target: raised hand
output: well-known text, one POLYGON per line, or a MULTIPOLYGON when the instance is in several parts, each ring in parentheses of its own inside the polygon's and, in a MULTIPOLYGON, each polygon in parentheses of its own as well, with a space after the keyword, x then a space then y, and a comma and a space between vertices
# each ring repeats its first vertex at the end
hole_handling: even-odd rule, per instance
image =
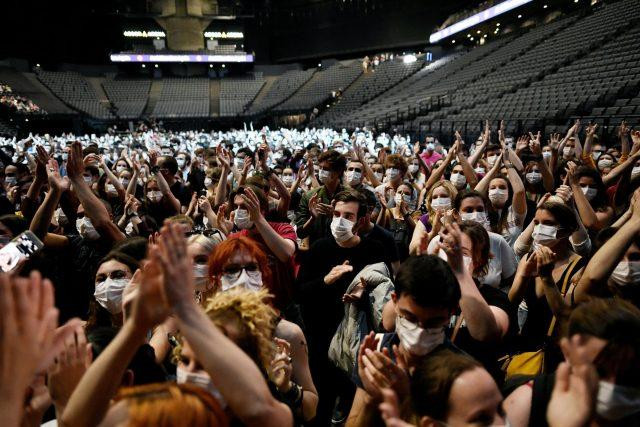
POLYGON ((68 191, 70 187, 70 183, 69 179, 60 175, 58 162, 54 159, 49 159, 48 163, 45 170, 50 188, 55 188, 61 192, 68 191))
MULTIPOLYGON (((217 216, 216 214, 217 220, 217 228, 221 230, 225 235, 229 235, 229 234, 233 228, 233 217, 230 218, 230 220, 227 220, 225 214, 226 214, 227 204, 225 203, 218 207, 217 216)), ((231 212, 231 215, 234 215, 234 212, 231 212)))
POLYGON ((447 260, 454 273, 459 274, 463 274, 465 270, 461 246, 461 237, 462 233, 458 224, 454 223, 452 224, 444 224, 448 234, 442 235, 441 236, 442 241, 437 245, 447 254, 447 260))
POLYGON ((556 258, 556 254, 549 248, 545 246, 539 246, 535 251, 536 267, 539 274, 542 274, 543 272, 547 272, 550 274, 555 262, 556 258))
POLYGON ((345 274, 353 271, 353 266, 349 265, 349 261, 347 259, 344 263, 333 267, 329 273, 324 277, 324 284, 330 285, 334 283, 338 280, 345 274))
POLYGON ((586 136, 588 137, 592 137, 595 135, 598 125, 597 123, 589 123, 586 127, 585 132, 586 130, 586 136))
POLYGON ((47 175, 46 166, 49 159, 49 155, 43 147, 38 145, 36 148, 36 155, 35 159, 36 163, 36 177, 42 181, 47 181, 47 175))
POLYGON ((505 125, 505 124, 504 120, 501 120, 500 122, 498 134, 499 141, 503 149, 507 148, 506 147, 505 125))
POLYGON ((618 135, 621 139, 624 138, 628 138, 630 132, 630 128, 627 124, 626 121, 623 120, 621 124, 618 129, 618 135))
POLYGON ((243 199, 245 207, 249 214, 251 221, 256 222, 263 216, 260 209, 260 203, 258 198, 255 193, 252 189, 247 187, 244 194, 241 195, 242 200, 243 199))
POLYGON ((516 143, 516 151, 520 152, 529 146, 529 137, 528 137, 524 135, 520 137, 519 137, 516 143))
MULTIPOLYGON (((223 146, 219 144, 216 148, 216 156, 219 163, 226 169, 230 169, 230 155, 227 150, 222 147, 223 146)), ((245 161, 246 163, 246 158, 245 161)))
POLYGON ((82 145, 76 141, 71 145, 67 162, 67 174, 70 179, 81 178, 84 171, 84 166, 82 152, 82 145))
POLYGON ((285 340, 276 337, 274 339, 277 350, 271 363, 271 378, 279 391, 286 394, 291 388, 292 363, 291 352, 291 347, 289 342, 285 340))
POLYGON ((211 212, 212 208, 209 199, 205 196, 201 196, 198 200, 198 205, 202 212, 211 212))
POLYGON ((539 130, 538 132, 535 136, 531 133, 529 133, 530 138, 529 147, 534 155, 540 156, 542 155, 541 142, 541 133, 539 130))
POLYGON ((43 280, 38 272, 34 271, 29 278, 12 277, 6 274, 0 274, 0 394, 5 400, 23 405, 25 393, 35 374, 46 370, 60 353, 64 346, 64 342, 70 337, 81 323, 79 319, 74 319, 57 329, 58 310, 54 307, 53 286, 48 279, 43 280))
POLYGON ((141 284, 140 291, 141 296, 134 307, 133 316, 136 320, 144 323, 150 328, 156 324, 161 323, 169 314, 166 302, 174 309, 193 302, 194 288, 193 270, 191 259, 187 254, 187 246, 182 227, 175 223, 168 223, 162 227, 158 244, 150 249, 151 263, 152 270, 147 272, 150 276, 150 280, 145 280, 144 276, 141 284), (155 306, 148 309, 145 305, 155 306), (142 295, 146 295, 143 300, 142 295))
POLYGON ((561 141, 561 135, 558 133, 554 133, 550 135, 549 144, 549 146, 554 150, 559 150, 559 146, 561 141))
POLYGON ((74 334, 69 336, 64 343, 64 348, 62 352, 48 371, 47 377, 47 381, 51 397, 59 412, 66 406, 69 398, 82 377, 92 362, 93 358, 91 344, 87 342, 83 328, 79 325, 74 332, 74 334))

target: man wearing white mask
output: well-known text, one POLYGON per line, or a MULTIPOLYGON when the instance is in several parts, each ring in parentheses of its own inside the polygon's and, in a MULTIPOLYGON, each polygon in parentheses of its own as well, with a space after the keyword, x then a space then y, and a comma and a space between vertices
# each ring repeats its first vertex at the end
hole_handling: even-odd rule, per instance
POLYGON ((420 155, 425 164, 431 167, 439 160, 443 157, 441 154, 435 151, 435 146, 434 139, 427 137, 426 141, 425 150, 420 155))
POLYGON ((317 240, 309 250, 299 272, 297 290, 302 307, 307 336, 315 338, 309 342, 310 365, 313 377, 317 387, 319 396, 323 396, 318 407, 317 416, 318 425, 328 425, 337 393, 353 390, 349 379, 328 360, 327 353, 332 337, 344 315, 343 295, 356 274, 367 265, 383 261, 389 263, 385 256, 385 251, 380 243, 358 235, 359 231, 364 227, 367 215, 367 202, 361 194, 353 190, 346 190, 337 194, 333 201, 333 215, 330 227, 332 236, 317 240))
POLYGON ((344 183, 346 187, 351 188, 363 194, 368 201, 370 197, 376 198, 371 188, 363 183, 364 171, 364 164, 357 160, 352 160, 348 162, 347 167, 344 178, 344 183))
POLYGON ((331 204, 333 197, 343 189, 341 182, 346 166, 346 158, 335 150, 329 150, 321 154, 318 159, 318 176, 321 186, 311 190, 302 196, 296 214, 295 224, 297 228, 297 235, 302 239, 308 237, 310 245, 320 238, 331 236, 330 222, 333 211, 331 204))
POLYGON ((377 378, 384 378, 398 395, 400 402, 408 397, 406 391, 395 385, 403 384, 402 376, 408 381, 407 373, 393 362, 390 355, 397 361, 402 360, 409 370, 435 350, 445 348, 457 351, 445 336, 445 328, 449 322, 452 314, 457 310, 461 296, 461 290, 456 277, 445 261, 435 256, 425 255, 410 257, 402 263, 394 281, 395 289, 385 310, 383 321, 394 325, 395 332, 376 335, 372 332, 362 340, 357 360, 358 387, 350 413, 348 425, 361 426, 378 425, 375 421, 381 421, 378 406, 383 400, 381 390, 365 373, 365 368, 377 378), (425 286, 425 277, 429 277, 429 286, 425 286))

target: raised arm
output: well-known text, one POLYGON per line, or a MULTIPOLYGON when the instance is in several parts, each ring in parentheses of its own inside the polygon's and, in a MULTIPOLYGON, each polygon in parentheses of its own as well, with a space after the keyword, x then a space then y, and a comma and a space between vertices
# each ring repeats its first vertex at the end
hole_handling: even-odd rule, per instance
POLYGON ((488 119, 485 124, 485 128, 482 137, 482 142, 480 146, 476 148, 475 152, 469 156, 469 161, 470 164, 473 168, 477 162, 482 156, 488 145, 490 140, 490 127, 488 119))
POLYGON ((36 212, 30 225, 30 230, 46 244, 54 243, 65 244, 68 242, 65 236, 56 236, 53 242, 49 238, 45 239, 45 237, 49 237, 47 234, 50 223, 61 196, 63 192, 68 191, 70 186, 69 180, 60 176, 58 164, 56 160, 50 159, 47 165, 46 171, 50 188, 43 202, 36 212))
POLYGON ((107 176, 109 181, 115 188, 121 201, 125 201, 125 191, 124 187, 118 178, 111 170, 107 165, 103 157, 101 155, 100 159, 100 167, 107 176))
POLYGON ((620 139, 621 145, 621 156, 620 158, 622 162, 627 159, 629 155, 630 151, 629 138, 630 128, 624 120, 623 120, 619 128, 618 135, 620 139))
POLYGON ((111 220, 108 211, 84 180, 82 173, 84 169, 82 153, 82 145, 78 142, 74 142, 71 147, 67 165, 67 173, 77 196, 84 208, 86 216, 90 218, 93 225, 101 236, 114 242, 122 240, 126 237, 111 220))
POLYGON ((365 175, 369 180, 369 181, 374 188, 379 186, 381 183, 375 176, 372 170, 366 161, 364 153, 364 150, 355 140, 353 144, 354 148, 354 151, 358 159, 363 166, 363 168, 365 175))
POLYGON ((251 188, 247 188, 241 196, 249 213, 250 217, 266 244, 281 262, 286 262, 295 254, 295 242, 284 238, 277 233, 266 220, 260 209, 260 203, 255 193, 251 188))
MULTIPOLYGON (((457 154, 457 158, 459 163, 463 169, 463 173, 470 188, 475 188, 478 182, 477 176, 473 168, 470 163, 467 159, 463 152, 462 147, 464 144, 460 137, 461 142, 460 144, 460 148, 457 154)), ((459 138, 459 134, 456 130, 456 137, 459 138)))
POLYGON ((151 249, 152 258, 161 265, 164 273, 164 286, 167 299, 176 315, 179 329, 188 341, 199 361, 228 404, 231 410, 243 424, 248 426, 287 427, 293 425, 293 415, 288 407, 274 399, 259 369, 246 353, 238 347, 214 325, 193 299, 194 283, 191 262, 187 255, 186 241, 180 228, 173 223, 162 228, 162 235, 158 246, 151 249))
MULTIPOLYGON (((216 207, 221 205, 226 200, 227 196, 227 182, 228 176, 230 169, 230 157, 228 153, 219 145, 216 149, 217 159, 218 157, 218 162, 221 166, 222 169, 219 181, 218 182, 215 195, 214 204, 216 207)), ((245 162, 247 161, 245 158, 245 162)))
POLYGON ((446 252, 448 261, 459 283, 461 292, 460 307, 470 334, 475 339, 482 342, 492 342, 499 341, 506 334, 509 324, 508 314, 501 309, 489 305, 483 297, 474 281, 468 268, 464 265, 460 245, 462 232, 456 223, 445 225, 448 232, 443 241, 439 246, 446 252))
POLYGON ((425 183, 424 188, 427 191, 436 183, 441 179, 446 169, 450 164, 453 159, 456 155, 459 150, 461 141, 457 140, 447 154, 444 160, 440 166, 432 171, 429 177, 425 183))
POLYGON ((574 294, 575 302, 577 303, 586 301, 591 296, 601 294, 596 287, 606 282, 614 269, 624 255, 626 251, 636 238, 640 230, 640 198, 636 193, 634 196, 632 212, 631 218, 595 253, 587 265, 576 287, 574 294))
POLYGON ((572 190, 574 199, 581 219, 587 229, 596 231, 605 227, 609 222, 614 211, 609 207, 605 212, 596 212, 593 208, 580 187, 578 181, 575 177, 575 165, 570 164, 567 173, 567 177, 572 190))
POLYGON ((502 166, 502 162, 503 154, 501 153, 496 160, 493 166, 478 183, 475 188, 475 190, 481 193, 486 196, 491 181, 498 172, 502 166))
POLYGON ((35 160, 36 163, 34 180, 32 182, 27 192, 26 198, 21 202, 21 210, 25 219, 32 219, 38 203, 38 199, 43 186, 47 181, 47 177, 46 166, 49 159, 49 156, 43 146, 36 146, 37 154, 35 160))

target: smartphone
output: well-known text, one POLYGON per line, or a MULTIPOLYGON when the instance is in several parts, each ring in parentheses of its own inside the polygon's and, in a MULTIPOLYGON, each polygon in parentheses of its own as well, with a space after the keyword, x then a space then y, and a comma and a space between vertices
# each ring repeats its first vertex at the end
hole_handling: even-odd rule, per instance
POLYGON ((28 259, 33 255, 41 250, 44 246, 43 242, 35 236, 34 232, 26 231, 16 237, 10 242, 2 248, 0 250, 0 269, 4 272, 11 272, 19 263, 28 259))

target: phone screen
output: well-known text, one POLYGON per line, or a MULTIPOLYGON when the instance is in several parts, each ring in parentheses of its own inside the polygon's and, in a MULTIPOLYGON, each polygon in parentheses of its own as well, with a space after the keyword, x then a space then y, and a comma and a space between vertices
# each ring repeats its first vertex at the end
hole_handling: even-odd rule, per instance
POLYGON ((0 249, 0 269, 4 272, 10 272, 22 261, 30 258, 34 254, 40 251, 45 245, 30 231, 25 231, 19 235, 6 245, 0 249))

